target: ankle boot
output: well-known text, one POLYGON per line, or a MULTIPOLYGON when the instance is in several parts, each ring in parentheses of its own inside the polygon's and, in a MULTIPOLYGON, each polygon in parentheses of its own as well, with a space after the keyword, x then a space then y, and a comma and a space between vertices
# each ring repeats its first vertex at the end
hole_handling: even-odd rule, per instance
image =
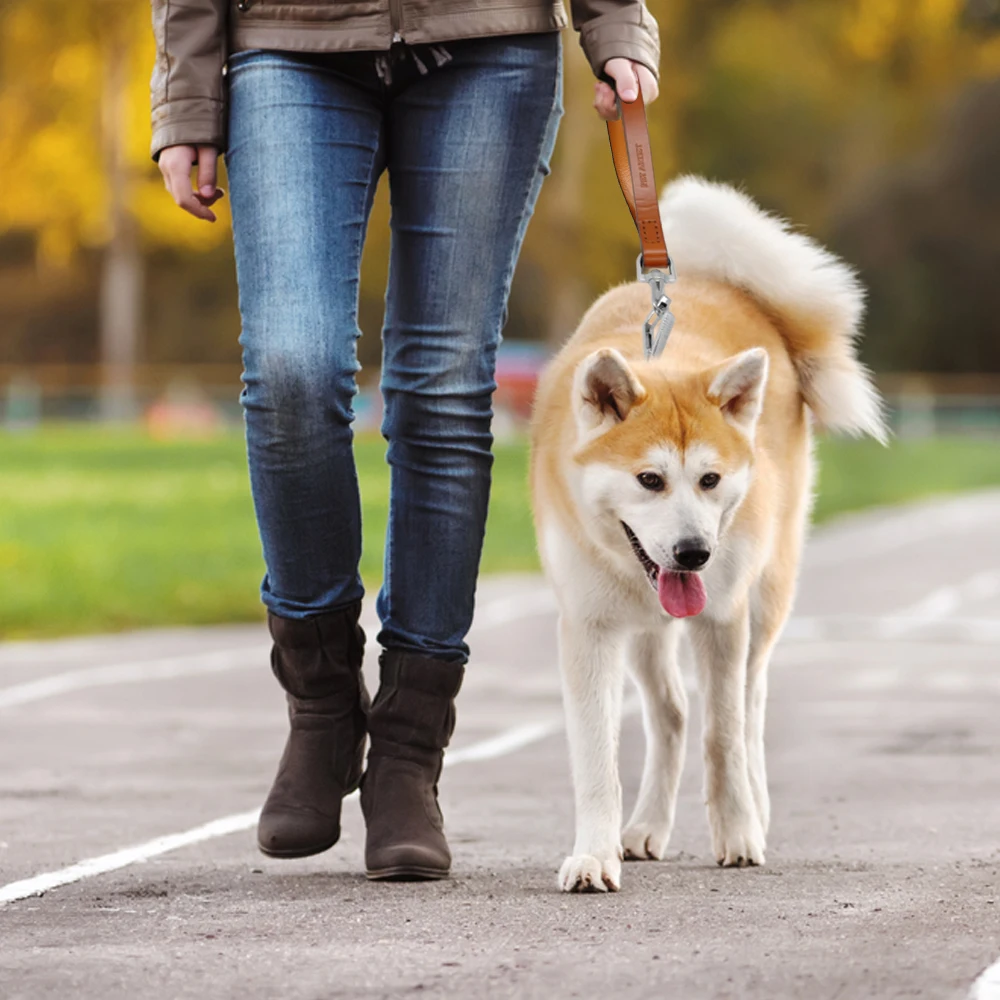
POLYGON ((273 785, 263 807, 258 826, 258 846, 268 856, 287 858, 309 856, 329 849, 339 840, 342 798, 358 786, 363 766, 369 699, 361 672, 365 635, 358 623, 361 606, 358 602, 344 609, 298 621, 268 614, 269 629, 274 642, 271 656, 272 670, 287 694, 290 731, 273 785))
POLYGON ((445 750, 455 725, 454 699, 460 689, 464 666, 431 657, 388 650, 380 658, 380 687, 369 712, 370 751, 361 789, 361 803, 367 826, 365 859, 367 878, 378 880, 413 880, 445 878, 450 870, 451 856, 443 830, 443 818, 438 804, 437 787, 445 750))

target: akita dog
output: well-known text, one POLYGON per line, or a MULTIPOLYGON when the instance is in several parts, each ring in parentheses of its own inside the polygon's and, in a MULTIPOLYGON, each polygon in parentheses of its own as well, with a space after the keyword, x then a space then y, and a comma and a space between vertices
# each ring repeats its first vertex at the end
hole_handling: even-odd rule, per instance
POLYGON ((684 751, 687 701, 677 661, 679 632, 686 627, 694 651, 705 705, 704 740, 707 809, 714 855, 722 866, 763 865, 770 810, 764 760, 764 720, 768 661, 792 605, 811 501, 813 474, 810 416, 822 427, 886 440, 881 399, 853 349, 863 311, 863 290, 850 267, 730 187, 686 177, 666 188, 661 202, 665 236, 680 275, 673 289, 674 328, 661 358, 644 360, 640 332, 650 304, 648 287, 639 281, 612 289, 595 303, 539 381, 532 432, 532 491, 539 550, 559 606, 559 652, 575 794, 576 841, 558 876, 563 890, 618 890, 622 859, 661 859, 671 832, 684 751), (637 804, 624 829, 617 755, 625 669, 640 688, 647 748, 637 804))

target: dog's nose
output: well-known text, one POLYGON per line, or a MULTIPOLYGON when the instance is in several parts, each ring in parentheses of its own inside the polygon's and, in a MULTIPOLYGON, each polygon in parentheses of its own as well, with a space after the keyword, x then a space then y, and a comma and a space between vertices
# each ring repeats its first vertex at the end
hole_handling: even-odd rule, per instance
POLYGON ((673 556, 678 564, 687 570, 694 571, 705 565, 711 554, 704 540, 699 538, 681 539, 673 548, 673 556))

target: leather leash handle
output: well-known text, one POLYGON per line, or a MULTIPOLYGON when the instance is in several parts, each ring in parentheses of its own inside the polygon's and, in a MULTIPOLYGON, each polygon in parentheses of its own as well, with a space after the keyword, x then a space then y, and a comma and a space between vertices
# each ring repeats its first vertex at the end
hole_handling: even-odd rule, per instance
MULTIPOLYGON (((618 180, 636 226, 640 241, 642 269, 670 270, 671 263, 662 229, 644 101, 640 89, 635 101, 628 103, 618 100, 619 118, 607 123, 610 144, 618 180)), ((602 78, 613 86, 614 82, 602 74, 602 78)))
MULTIPOLYGON (((637 228, 641 250, 637 263, 637 279, 648 283, 651 292, 652 308, 643 325, 642 333, 644 354, 647 359, 658 358, 663 351, 674 325, 674 317, 670 310, 671 300, 665 293, 666 286, 676 280, 666 244, 660 216, 644 102, 640 85, 636 100, 627 104, 618 99, 619 118, 607 123, 613 159, 619 183, 637 228)), ((614 81, 603 72, 600 77, 615 89, 614 81)))

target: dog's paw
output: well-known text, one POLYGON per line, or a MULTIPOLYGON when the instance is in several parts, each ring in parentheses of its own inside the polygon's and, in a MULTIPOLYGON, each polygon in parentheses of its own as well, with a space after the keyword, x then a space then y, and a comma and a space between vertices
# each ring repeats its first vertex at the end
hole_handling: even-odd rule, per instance
POLYGON ((668 824, 638 823, 632 823, 623 830, 622 839, 625 860, 662 860, 665 854, 671 831, 668 824))
POLYGON ((713 823, 713 847, 717 863, 724 867, 750 867, 765 864, 765 837, 759 820, 755 813, 739 820, 726 823, 713 823))
POLYGON ((563 892, 617 892, 620 887, 621 859, 616 855, 600 859, 591 855, 582 854, 567 857, 561 867, 559 874, 559 885, 563 892))

